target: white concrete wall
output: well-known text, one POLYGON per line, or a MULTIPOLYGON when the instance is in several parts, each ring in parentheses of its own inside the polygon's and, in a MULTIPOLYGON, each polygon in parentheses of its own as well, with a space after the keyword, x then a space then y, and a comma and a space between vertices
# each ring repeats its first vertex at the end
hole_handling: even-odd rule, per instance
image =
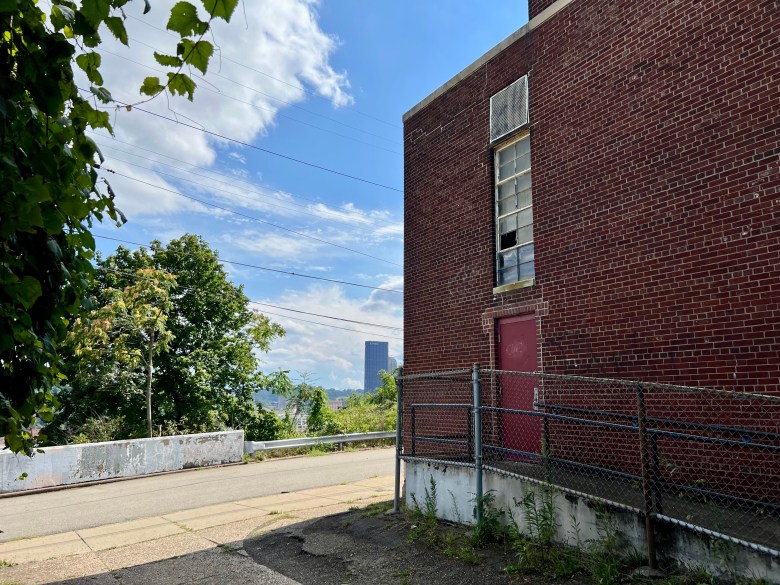
POLYGON ((162 472, 229 463, 241 462, 243 454, 243 431, 223 432, 84 444, 50 447, 30 458, 7 451, 0 452, 0 493, 71 484, 107 479, 138 476, 162 472), (23 479, 19 479, 24 473, 28 475, 23 479))
MULTIPOLYGON (((672 559, 685 566, 705 568, 714 575, 723 575, 730 571, 753 578, 763 578, 772 583, 780 583, 780 560, 776 558, 718 539, 711 538, 679 526, 658 522, 656 528, 659 556, 672 559), (724 544, 732 557, 727 566, 722 559, 724 544)), ((606 531, 618 531, 625 537, 628 546, 642 552, 646 551, 646 537, 643 516, 631 511, 598 503, 589 499, 554 490, 552 494, 558 528, 555 541, 573 546, 602 540, 606 531)), ((435 482, 437 494, 437 512, 439 517, 450 521, 474 524, 475 471, 473 467, 464 467, 441 464, 412 462, 405 463, 405 490, 407 506, 414 506, 412 495, 424 507, 425 490, 431 491, 431 477, 435 482)), ((483 477, 483 493, 491 492, 495 497, 495 507, 510 511, 521 530, 527 529, 521 501, 531 489, 539 500, 539 486, 511 477, 485 470, 483 477)))

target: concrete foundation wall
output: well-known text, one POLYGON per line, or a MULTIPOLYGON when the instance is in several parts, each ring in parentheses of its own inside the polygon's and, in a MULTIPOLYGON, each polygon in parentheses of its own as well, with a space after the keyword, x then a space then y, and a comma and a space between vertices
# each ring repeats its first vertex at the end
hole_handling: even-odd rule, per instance
MULTIPOLYGON (((705 568, 714 575, 732 573, 766 580, 770 583, 780 583, 780 559, 766 555, 731 542, 706 536, 680 526, 658 522, 656 526, 657 555, 690 568, 705 568)), ((575 546, 602 540, 606 534, 619 532, 626 539, 627 551, 632 547, 641 553, 647 550, 643 515, 635 512, 559 491, 553 489, 552 498, 558 527, 555 540, 560 543, 575 546)), ((437 494, 437 513, 440 519, 469 524, 474 523, 475 468, 406 461, 405 469, 405 490, 407 506, 414 506, 414 499, 423 507, 427 490, 431 493, 431 478, 434 482, 437 494)), ((540 486, 485 470, 483 477, 483 491, 494 495, 496 508, 510 511, 522 532, 528 530, 521 500, 533 491, 538 510, 542 503, 540 486)))
POLYGON ((5 451, 0 453, 0 493, 14 492, 31 489, 73 484, 106 479, 138 476, 175 470, 238 462, 243 458, 243 430, 214 433, 165 437, 50 447, 31 458, 5 451), (19 479, 26 472, 26 477, 19 479))

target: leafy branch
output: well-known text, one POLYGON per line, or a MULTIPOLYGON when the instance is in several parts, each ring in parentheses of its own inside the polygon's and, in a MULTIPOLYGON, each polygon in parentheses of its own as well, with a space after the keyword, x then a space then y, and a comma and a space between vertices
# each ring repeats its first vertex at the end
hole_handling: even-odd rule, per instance
MULTIPOLYGON (((94 223, 109 219, 120 225, 127 220, 115 206, 113 189, 101 189, 97 170, 104 159, 93 141, 86 134, 89 129, 111 129, 108 113, 97 108, 81 96, 74 79, 75 68, 82 70, 91 84, 89 92, 102 104, 114 101, 101 75, 100 30, 103 26, 122 43, 128 45, 124 8, 129 0, 55 0, 47 14, 35 0, 0 0, 0 173, 5 188, 0 196, 0 401, 0 430, 10 450, 31 455, 36 447, 32 429, 41 420, 52 421, 60 401, 58 397, 66 382, 60 348, 72 323, 90 309, 87 293, 94 270, 95 241, 90 232, 94 223)), ((185 64, 205 72, 214 47, 202 38, 214 17, 229 21, 238 0, 200 0, 210 20, 199 20, 195 6, 185 1, 175 5, 168 27, 181 35, 175 62, 179 69, 152 93, 163 91, 192 98, 196 83, 181 71, 185 64)), ((144 0, 144 14, 152 7, 144 0)), ((140 91, 151 86, 146 79, 140 91)))

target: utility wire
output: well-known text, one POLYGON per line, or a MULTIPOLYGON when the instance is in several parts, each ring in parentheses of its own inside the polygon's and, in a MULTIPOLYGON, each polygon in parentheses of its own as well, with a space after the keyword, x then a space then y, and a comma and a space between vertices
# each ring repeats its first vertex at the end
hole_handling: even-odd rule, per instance
MULTIPOLYGON (((179 167, 151 158, 143 156, 117 148, 113 143, 117 143, 175 161, 196 169, 202 170, 210 175, 216 175, 230 180, 228 181, 218 181, 227 184, 242 183, 251 187, 252 192, 264 197, 271 198, 268 194, 259 189, 253 182, 246 179, 211 169, 203 168, 181 159, 121 140, 111 135, 109 143, 100 139, 106 136, 89 130, 86 132, 93 136, 93 140, 101 145, 126 154, 175 169, 185 171, 179 167)), ((323 204, 323 201, 282 190, 272 189, 268 191, 277 191, 297 199, 318 205, 323 204)), ((337 218, 342 214, 337 210, 326 210, 321 212, 333 216, 337 218)), ((291 201, 289 202, 302 210, 310 209, 309 205, 291 201)), ((377 221, 379 225, 391 226, 393 222, 377 221)), ((218 180, 206 175, 196 175, 213 180, 218 180)), ((293 211, 291 208, 280 206, 285 209, 293 211)))
MULTIPOLYGON (((139 111, 147 114, 203 133, 224 140, 287 160, 340 176, 396 192, 403 193, 402 189, 376 182, 299 159, 267 149, 205 129, 205 128, 183 122, 174 118, 170 118, 161 114, 115 99, 112 100, 121 107, 130 108, 134 111, 139 111)), ((91 90, 80 88, 80 90, 91 94, 91 90)))
MULTIPOLYGON (((241 62, 220 54, 220 58, 233 63, 278 82, 298 90, 315 97, 323 97, 323 99, 327 99, 301 85, 293 84, 273 76, 268 73, 249 66, 241 62)), ((400 129, 403 127, 395 123, 390 122, 360 111, 351 106, 346 106, 352 111, 363 116, 389 126, 400 129)), ((165 33, 173 37, 178 38, 178 37, 166 29, 155 26, 150 23, 129 14, 128 18, 135 20, 149 27, 165 33)))
MULTIPOLYGON (((399 141, 382 136, 345 123, 340 121, 335 118, 310 110, 290 101, 275 96, 250 86, 241 83, 227 76, 209 70, 208 75, 218 77, 258 94, 264 96, 293 108, 295 108, 307 113, 330 121, 336 124, 396 145, 402 145, 399 141)), ((164 52, 152 45, 148 44, 133 37, 128 37, 129 40, 154 50, 160 53, 164 52)), ((230 61, 252 70, 245 65, 228 58, 220 54, 220 58, 230 61)), ((296 89, 303 89, 305 93, 310 93, 304 88, 299 87, 296 89)), ((206 80, 203 76, 196 75, 197 78, 206 80)), ((119 57, 123 57, 114 53, 110 53, 119 57)), ((395 125, 393 126, 400 129, 401 127, 395 125)), ((102 48, 100 52, 105 52, 102 48)))
MULTIPOLYGON (((399 331, 403 331, 403 327, 397 327, 356 320, 313 313, 282 306, 270 304, 248 299, 248 303, 261 306, 266 306, 282 310, 334 320, 343 322, 399 331)), ((97 270, 119 274, 137 280, 148 280, 130 271, 98 266, 97 270)), ((177 290, 185 292, 196 293, 198 290, 191 287, 183 287, 177 284, 177 290)), ((295 317, 273 313, 268 313, 292 319, 296 318, 295 317)), ((325 323, 317 323, 326 326, 332 326, 331 324, 325 323)), ((265 309, 262 314, 266 314, 265 309)))
MULTIPOLYGON (((133 109, 203 133, 224 140, 287 160, 340 176, 396 192, 403 193, 403 190, 346 173, 289 156, 220 134, 195 125, 186 123, 179 120, 162 115, 140 107, 134 106, 133 109)), ((120 105, 126 107, 132 105, 115 100, 120 105)))
POLYGON ((343 318, 320 314, 290 308, 257 301, 250 301, 254 304, 288 311, 308 315, 337 320, 350 323, 365 325, 382 328, 402 331, 403 327, 397 327, 366 322, 356 320, 352 320, 343 318))
POLYGON ((403 340, 403 337, 392 336, 369 332, 359 330, 355 329, 337 326, 309 320, 271 312, 263 311, 263 314, 281 317, 312 324, 324 326, 343 330, 356 332, 371 336, 387 338, 390 339, 403 340))
MULTIPOLYGON (((325 209, 317 213, 310 212, 311 207, 291 202, 295 207, 282 205, 233 191, 211 186, 207 186, 209 190, 225 193, 230 196, 237 197, 261 204, 295 213, 299 213, 313 217, 319 220, 326 219, 333 221, 345 221, 340 213, 336 210, 325 209)), ((207 174, 200 174, 154 159, 116 148, 109 143, 97 140, 95 141, 101 145, 121 153, 135 157, 182 172, 187 172, 189 176, 201 177, 208 180, 238 188, 234 181, 239 181, 251 187, 249 191, 265 199, 272 199, 274 198, 259 190, 249 181, 238 179, 231 177, 232 181, 223 181, 207 174)), ((205 187, 203 183, 174 174, 164 172, 159 170, 118 158, 112 157, 114 161, 121 162, 128 165, 151 171, 157 174, 193 184, 201 188, 205 187)), ((374 233, 374 228, 370 226, 353 225, 350 229, 357 229, 366 233, 374 233)), ((228 178, 229 175, 208 170, 205 172, 228 178)), ((196 169, 201 168, 184 161, 178 161, 196 169)), ((379 225, 389 226, 392 224, 385 222, 378 222, 379 225)))
MULTIPOLYGON (((218 257, 217 260, 221 262, 244 267, 277 273, 298 277, 311 279, 340 284, 369 289, 403 294, 402 290, 366 285, 352 282, 298 273, 235 261, 218 257)), ((148 247, 148 244, 140 243, 93 233, 93 237, 143 247, 148 247)))
MULTIPOLYGON (((330 130, 290 116, 282 113, 278 110, 264 107, 241 99, 227 94, 217 89, 213 89, 207 86, 201 86, 201 89, 231 100, 247 105, 254 109, 269 112, 273 115, 288 119, 303 125, 349 140, 397 155, 402 156, 401 152, 387 148, 330 130)), ((163 74, 167 72, 156 68, 111 51, 105 49, 101 49, 101 53, 105 53, 158 73, 163 74)), ((241 84, 219 74, 213 74, 252 91, 256 91, 246 86, 241 84)), ((208 82, 204 77, 195 75, 196 78, 208 82)), ((400 144, 395 141, 394 144, 400 144)))
POLYGON ((310 240, 317 241, 329 245, 399 267, 403 265, 382 258, 307 234, 279 225, 269 221, 222 206, 164 187, 125 174, 103 166, 102 170, 148 186, 200 203, 204 205, 280 229, 310 240))

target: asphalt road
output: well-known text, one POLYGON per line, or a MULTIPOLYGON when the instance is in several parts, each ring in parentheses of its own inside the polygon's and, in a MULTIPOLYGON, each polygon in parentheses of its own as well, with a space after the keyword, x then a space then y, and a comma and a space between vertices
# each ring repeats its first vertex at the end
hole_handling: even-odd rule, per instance
POLYGON ((394 469, 394 447, 372 450, 337 453, 321 456, 272 460, 244 465, 190 470, 178 473, 146 477, 106 484, 71 488, 66 490, 0 499, 0 542, 77 530, 250 498, 332 485, 392 474, 394 469))

